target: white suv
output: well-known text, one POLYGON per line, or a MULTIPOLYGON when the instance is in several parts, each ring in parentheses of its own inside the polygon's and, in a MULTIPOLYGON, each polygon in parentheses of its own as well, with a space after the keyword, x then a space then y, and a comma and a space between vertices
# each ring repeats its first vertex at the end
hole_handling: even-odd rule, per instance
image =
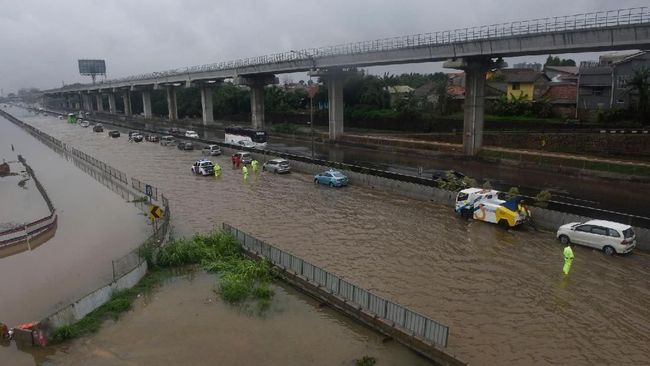
POLYGON ((199 137, 198 133, 192 130, 187 130, 185 133, 185 137, 194 138, 199 138, 199 137))
POLYGON ((607 255, 611 255, 619 253, 627 253, 633 250, 636 246, 636 236, 631 226, 609 221, 601 220, 591 220, 584 223, 575 222, 563 225, 558 229, 556 236, 563 244, 573 243, 590 247, 604 251, 607 255))
POLYGON ((200 160, 198 161, 197 161, 192 165, 191 170, 194 174, 199 174, 204 176, 213 175, 214 175, 214 164, 209 160, 200 160))

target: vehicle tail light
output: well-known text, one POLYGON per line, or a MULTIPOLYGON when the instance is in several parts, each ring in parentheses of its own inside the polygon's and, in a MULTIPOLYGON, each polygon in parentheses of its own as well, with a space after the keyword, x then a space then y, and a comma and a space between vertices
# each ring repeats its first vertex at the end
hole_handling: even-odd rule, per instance
POLYGON ((627 239, 625 239, 620 243, 623 245, 628 245, 632 243, 631 239, 629 242, 627 239))

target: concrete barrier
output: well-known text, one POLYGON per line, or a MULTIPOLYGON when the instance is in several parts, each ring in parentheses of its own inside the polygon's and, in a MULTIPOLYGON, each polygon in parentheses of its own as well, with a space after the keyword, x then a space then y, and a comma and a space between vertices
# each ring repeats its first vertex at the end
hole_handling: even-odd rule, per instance
POLYGON ((141 264, 115 281, 96 290, 49 316, 42 321, 55 329, 64 326, 72 324, 80 320, 85 316, 105 303, 111 298, 113 292, 133 287, 144 277, 147 271, 147 262, 143 261, 141 264))

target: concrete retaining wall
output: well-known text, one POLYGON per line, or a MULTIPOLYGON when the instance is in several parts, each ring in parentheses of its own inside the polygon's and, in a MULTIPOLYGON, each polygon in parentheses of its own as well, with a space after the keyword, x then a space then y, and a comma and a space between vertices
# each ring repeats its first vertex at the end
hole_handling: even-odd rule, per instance
POLYGON ((44 319, 44 322, 56 328, 72 324, 80 320, 85 316, 105 303, 111 298, 113 292, 133 287, 144 277, 147 271, 147 264, 145 260, 144 262, 134 269, 115 281, 96 290, 44 319))

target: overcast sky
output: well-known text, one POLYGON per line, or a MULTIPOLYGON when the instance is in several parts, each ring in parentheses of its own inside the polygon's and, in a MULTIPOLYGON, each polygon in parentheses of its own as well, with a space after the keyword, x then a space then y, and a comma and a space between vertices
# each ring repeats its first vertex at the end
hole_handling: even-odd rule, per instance
MULTIPOLYGON (((648 0, 548 0, 540 1, 518 0, 332 0, 321 1, 265 0, 77 0, 0 0, 0 86, 5 95, 23 87, 51 88, 74 82, 90 82, 89 78, 78 75, 77 58, 106 59, 108 78, 248 57, 298 49, 395 36, 537 18, 648 5, 648 0)), ((432 72, 441 70, 441 63, 372 68, 371 72, 432 72)), ((579 60, 598 58, 593 53, 576 56, 579 60)), ((540 57, 531 57, 530 61, 540 61, 540 57)), ((506 60, 511 64, 520 60, 506 60)))

